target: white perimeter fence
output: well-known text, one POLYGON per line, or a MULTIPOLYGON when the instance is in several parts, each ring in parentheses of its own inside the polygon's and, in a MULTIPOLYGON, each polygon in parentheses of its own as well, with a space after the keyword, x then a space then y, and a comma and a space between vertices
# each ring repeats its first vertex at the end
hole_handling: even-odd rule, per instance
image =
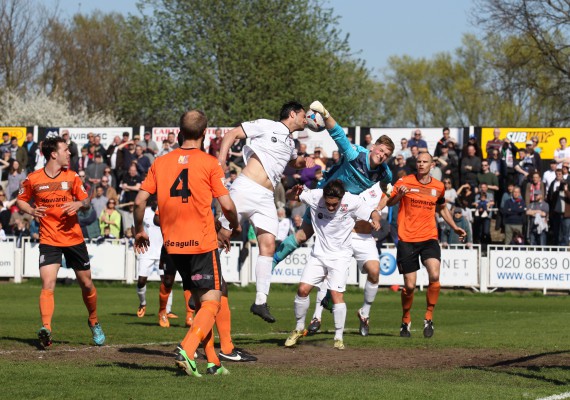
MULTIPOLYGON (((442 250, 442 258, 440 280, 442 287, 464 287, 483 292, 488 292, 501 288, 537 289, 548 290, 570 290, 570 248, 558 246, 547 247, 535 246, 488 246, 488 257, 482 257, 480 247, 476 245, 471 248, 456 245, 442 250)), ((117 240, 102 243, 88 242, 87 247, 89 252, 93 279, 132 283, 137 279, 136 258, 133 249, 117 240)), ((38 260, 39 256, 39 245, 25 239, 20 249, 13 239, 6 242, 0 242, 0 278, 11 278, 18 284, 25 278, 39 278, 38 260)), ((229 283, 235 283, 244 286, 255 282, 255 265, 258 254, 258 247, 247 245, 248 255, 240 267, 239 258, 242 247, 242 242, 233 242, 229 253, 222 252, 220 258, 224 278, 229 283)), ((297 284, 310 254, 310 248, 304 247, 298 249, 274 269, 272 282, 297 284)), ((382 249, 380 286, 403 285, 403 278, 398 272, 396 264, 396 250, 392 245, 382 249)), ((350 285, 364 286, 366 277, 358 272, 356 262, 352 260, 348 281, 350 285)), ((426 271, 423 267, 418 273, 418 284, 421 288, 429 283, 426 271)), ((73 270, 65 268, 65 262, 58 273, 58 278, 74 278, 73 270)), ((149 280, 159 280, 158 275, 149 280)))

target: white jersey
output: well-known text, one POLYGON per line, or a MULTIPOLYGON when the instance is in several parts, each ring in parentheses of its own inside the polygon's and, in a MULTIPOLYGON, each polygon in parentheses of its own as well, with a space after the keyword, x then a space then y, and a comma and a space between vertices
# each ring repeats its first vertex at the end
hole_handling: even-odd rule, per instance
POLYGON ((322 189, 305 189, 300 196, 300 200, 308 205, 311 213, 311 220, 315 233, 315 240, 311 254, 313 257, 329 259, 348 258, 352 256, 351 237, 351 232, 355 224, 355 219, 368 220, 375 207, 366 203, 358 196, 346 192, 344 196, 341 200, 340 205, 335 212, 330 213, 326 207, 322 189))
POLYGON ((242 123, 241 125, 247 137, 251 139, 250 143, 243 147, 244 160, 246 164, 252 155, 256 154, 265 170, 274 187, 279 183, 286 166, 289 161, 297 158, 297 153, 294 142, 286 125, 281 122, 263 119, 242 123))
POLYGON ((160 259, 161 249, 163 245, 163 239, 160 227, 154 224, 153 220, 155 213, 151 207, 146 207, 143 219, 144 230, 149 236, 150 245, 145 253, 139 255, 139 259, 151 259, 158 260, 160 259))
MULTIPOLYGON (((565 149, 556 149, 554 152, 554 158, 570 158, 570 147, 566 147, 565 149)), ((558 163, 557 168, 562 168, 562 164, 564 163, 558 163)))
MULTIPOLYGON (((360 193, 359 196, 364 202, 374 209, 376 208, 379 202, 385 195, 382 191, 378 181, 376 184, 360 193)), ((368 220, 369 218, 365 219, 368 220)))

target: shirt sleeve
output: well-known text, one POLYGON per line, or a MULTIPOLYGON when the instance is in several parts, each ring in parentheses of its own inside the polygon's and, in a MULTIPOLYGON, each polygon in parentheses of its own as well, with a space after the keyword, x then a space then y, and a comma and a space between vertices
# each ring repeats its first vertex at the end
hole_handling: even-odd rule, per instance
POLYGON ((362 199, 359 196, 353 195, 350 196, 353 198, 354 206, 353 216, 361 220, 367 221, 370 219, 370 215, 375 208, 375 205, 367 203, 362 199))
POLYGON ((320 192, 321 197, 322 195, 322 191, 321 189, 317 189, 311 190, 306 187, 304 187, 304 188, 300 195, 299 196, 299 200, 308 205, 309 206, 311 206, 315 204, 315 198, 317 197, 317 193, 315 192, 320 192))
POLYGON ((156 173, 156 169, 155 168, 156 162, 151 165, 151 166, 144 181, 143 181, 141 185, 140 190, 143 190, 151 194, 155 194, 157 189, 156 173))
POLYGON ((350 161, 358 157, 358 152, 349 140, 341 126, 337 123, 333 128, 328 131, 331 137, 337 145, 340 154, 344 156, 348 161, 350 161))
POLYGON ((250 121, 241 123, 241 126, 244 131, 244 132, 248 138, 254 138, 260 136, 262 136, 265 132, 263 120, 259 119, 259 120, 250 121))
POLYGON ((26 178, 26 179, 21 182, 17 199, 23 201, 28 202, 31 200, 32 196, 32 192, 31 183, 29 177, 26 178))

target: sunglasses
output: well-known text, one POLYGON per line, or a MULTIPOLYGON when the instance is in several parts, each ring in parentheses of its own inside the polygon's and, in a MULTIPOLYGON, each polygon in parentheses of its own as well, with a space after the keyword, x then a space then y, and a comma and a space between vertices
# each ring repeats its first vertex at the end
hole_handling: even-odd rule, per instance
POLYGON ((80 178, 84 178, 86 176, 84 175, 79 175, 80 178))

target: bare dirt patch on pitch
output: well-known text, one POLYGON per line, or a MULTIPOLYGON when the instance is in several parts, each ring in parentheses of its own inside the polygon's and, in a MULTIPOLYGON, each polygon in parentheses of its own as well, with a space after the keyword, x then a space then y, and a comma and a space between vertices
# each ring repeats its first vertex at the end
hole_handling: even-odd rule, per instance
MULTIPOLYGON (((344 350, 333 349, 331 344, 302 342, 294 348, 274 347, 256 347, 248 350, 259 358, 257 362, 244 364, 261 367, 291 369, 299 370, 300 365, 305 369, 336 371, 348 371, 360 368, 377 369, 412 368, 442 369, 461 368, 528 368, 561 367, 570 365, 570 350, 566 350, 543 353, 526 353, 488 349, 474 349, 456 348, 452 349, 424 348, 394 349, 370 348, 352 348, 348 347, 344 350)), ((0 352, 0 359, 19 362, 34 361, 50 363, 76 363, 84 366, 105 363, 137 366, 150 364, 172 367, 175 344, 149 344, 123 345, 96 347, 92 346, 70 346, 54 344, 49 350, 26 349, 0 352)))

